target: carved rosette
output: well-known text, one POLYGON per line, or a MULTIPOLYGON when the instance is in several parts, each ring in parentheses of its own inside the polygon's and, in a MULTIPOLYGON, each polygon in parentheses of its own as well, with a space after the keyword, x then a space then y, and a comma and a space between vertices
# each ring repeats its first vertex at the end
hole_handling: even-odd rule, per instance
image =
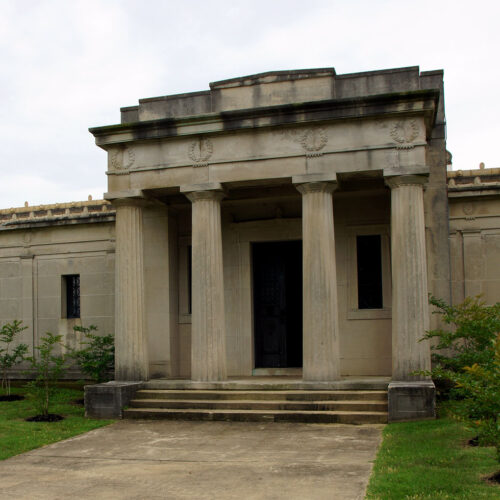
POLYGON ((414 147, 413 142, 417 137, 419 132, 417 124, 415 120, 403 120, 395 123, 392 127, 390 133, 392 139, 396 142, 399 149, 410 149, 414 147))
POLYGON ((134 165, 135 159, 135 152, 133 148, 125 146, 125 147, 115 150, 111 155, 111 170, 126 170, 130 168, 134 165))
POLYGON ((196 166, 206 165, 208 161, 211 157, 213 153, 213 145, 210 139, 204 138, 199 138, 198 140, 191 143, 188 151, 188 155, 190 159, 194 162, 196 166))

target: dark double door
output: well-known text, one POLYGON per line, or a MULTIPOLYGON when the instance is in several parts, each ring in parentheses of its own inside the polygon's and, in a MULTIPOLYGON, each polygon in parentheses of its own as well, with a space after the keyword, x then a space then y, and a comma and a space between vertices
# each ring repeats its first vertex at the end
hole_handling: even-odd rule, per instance
POLYGON ((288 241, 286 242, 254 243, 252 248, 253 252, 253 276, 255 363, 255 368, 275 368, 302 367, 302 241, 288 241))

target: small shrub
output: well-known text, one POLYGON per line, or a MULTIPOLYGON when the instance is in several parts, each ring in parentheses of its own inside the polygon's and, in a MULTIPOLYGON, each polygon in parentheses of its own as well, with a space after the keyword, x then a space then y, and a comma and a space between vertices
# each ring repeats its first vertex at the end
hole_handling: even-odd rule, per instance
POLYGON ((471 428, 475 429, 478 435, 478 444, 488 446, 495 446, 497 451, 497 458, 500 463, 500 332, 491 343, 491 350, 494 356, 493 362, 482 365, 476 363, 466 367, 460 372, 444 373, 455 383, 455 391, 462 398, 450 405, 450 409, 453 415, 466 422, 471 428))
POLYGON ((11 395, 10 379, 7 372, 15 365, 23 361, 24 357, 28 350, 28 346, 23 343, 17 344, 11 351, 11 345, 15 338, 20 332, 24 331, 27 327, 21 327, 22 321, 15 320, 11 323, 7 323, 2 326, 0 330, 0 342, 6 347, 0 347, 0 367, 2 380, 1 381, 1 388, 5 390, 7 395, 11 395))
POLYGON ((438 329, 427 332, 423 339, 438 339, 438 343, 430 348, 434 351, 432 355, 433 364, 442 368, 460 372, 466 366, 471 366, 476 363, 480 365, 493 362, 494 356, 491 349, 491 344, 500 330, 500 302, 489 307, 479 296, 473 298, 469 297, 461 304, 454 306, 434 297, 430 297, 430 303, 438 309, 434 313, 441 315, 443 323, 452 326, 451 330, 438 329))
POLYGON ((51 399, 57 389, 56 384, 58 380, 62 377, 66 369, 64 356, 55 352, 56 349, 62 347, 62 336, 48 332, 40 340, 40 344, 34 348, 38 352, 38 356, 32 356, 25 359, 31 363, 31 371, 27 372, 29 375, 33 376, 33 380, 27 383, 28 395, 34 399, 35 405, 41 416, 48 417, 51 399))
POLYGON ((479 297, 466 299, 462 304, 451 306, 440 300, 433 297, 429 302, 438 308, 437 313, 442 315, 444 323, 453 327, 450 331, 440 329, 427 332, 424 339, 437 338, 438 342, 433 348, 433 369, 429 372, 419 372, 430 376, 441 385, 446 384, 450 387, 449 394, 451 400, 448 407, 450 413, 477 431, 479 444, 495 446, 497 451, 497 457, 500 462, 500 303, 488 307, 479 297))
POLYGON ((76 361, 81 371, 87 375, 97 383, 105 382, 111 379, 110 374, 112 374, 114 369, 114 336, 110 334, 101 336, 95 333, 97 330, 97 326, 91 325, 87 327, 74 326, 74 330, 83 333, 86 339, 81 345, 86 346, 82 349, 73 351, 71 355, 76 361))

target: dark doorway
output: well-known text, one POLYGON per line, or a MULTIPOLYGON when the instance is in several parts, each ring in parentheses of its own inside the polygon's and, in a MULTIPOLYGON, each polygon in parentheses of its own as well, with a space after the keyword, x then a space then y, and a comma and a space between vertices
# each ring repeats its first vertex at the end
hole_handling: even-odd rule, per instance
POLYGON ((253 252, 253 280, 254 314, 255 363, 255 368, 273 368, 302 367, 302 241, 288 241, 286 242, 254 243, 252 248, 253 252))

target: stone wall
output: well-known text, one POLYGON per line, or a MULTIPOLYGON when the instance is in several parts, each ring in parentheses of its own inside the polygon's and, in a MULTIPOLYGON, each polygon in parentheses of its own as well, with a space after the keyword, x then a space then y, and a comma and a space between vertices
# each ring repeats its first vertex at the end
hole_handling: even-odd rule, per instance
POLYGON ((450 232, 453 303, 460 303, 465 297, 482 294, 485 301, 491 304, 500 301, 500 168, 448 172, 449 209, 450 213, 450 232))
MULTIPOLYGON (((21 340, 30 346, 30 352, 47 331, 62 335, 64 344, 72 348, 78 347, 82 334, 74 332, 73 325, 83 326, 96 325, 102 334, 114 332, 114 211, 108 202, 102 200, 88 201, 0 210, 0 325, 14 320, 22 320, 27 329, 23 332, 21 340), (80 275, 80 307, 81 313, 79 318, 67 318, 65 312, 64 275, 80 275)), ((16 376, 22 376, 22 366, 16 376)), ((76 376, 73 370, 67 376, 76 376)))

